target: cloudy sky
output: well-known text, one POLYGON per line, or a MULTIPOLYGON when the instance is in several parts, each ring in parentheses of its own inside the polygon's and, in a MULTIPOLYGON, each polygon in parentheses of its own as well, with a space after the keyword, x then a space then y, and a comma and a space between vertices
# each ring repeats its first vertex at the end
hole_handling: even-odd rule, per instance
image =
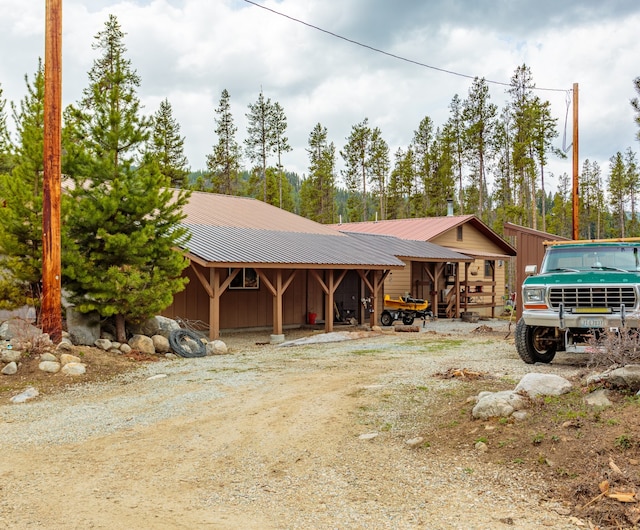
MULTIPOLYGON (((371 125, 379 127, 393 154, 398 147, 407 148, 421 119, 428 115, 438 127, 446 122, 453 95, 466 98, 474 75, 488 79, 493 103, 504 106, 506 88, 517 66, 527 64, 538 88, 540 97, 550 102, 561 133, 556 144, 561 147, 568 101, 574 83, 579 83, 580 160, 598 161, 607 176, 609 157, 630 147, 638 153, 637 128, 629 101, 636 96, 632 80, 640 75, 640 3, 635 0, 311 0, 254 0, 258 4, 288 16, 282 16, 242 0, 63 0, 63 104, 76 103, 87 84, 87 73, 97 55, 91 46, 96 33, 102 30, 109 14, 116 15, 124 32, 128 55, 142 80, 139 95, 148 114, 154 113, 162 99, 168 98, 185 139, 185 151, 192 169, 202 169, 215 141, 214 118, 223 88, 228 90, 240 143, 245 136, 247 104, 255 102, 262 88, 265 97, 282 104, 288 119, 288 135, 293 151, 282 160, 288 170, 307 173, 307 139, 314 125, 320 121, 339 150, 343 147, 352 127, 367 117, 371 125), (345 40, 351 40, 430 67, 391 57, 345 40), (345 38, 311 28, 309 24, 345 38)), ((32 76, 44 51, 45 0, 0 0, 0 83, 5 99, 18 103, 25 95, 24 75, 32 76)), ((551 162, 549 170, 557 175, 572 172, 570 159, 551 162)), ((571 109, 567 129, 567 146, 571 141, 571 109)))

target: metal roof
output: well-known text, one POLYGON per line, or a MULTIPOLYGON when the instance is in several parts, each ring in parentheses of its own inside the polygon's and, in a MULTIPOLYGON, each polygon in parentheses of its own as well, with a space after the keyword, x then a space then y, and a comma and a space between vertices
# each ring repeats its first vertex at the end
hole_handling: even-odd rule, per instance
POLYGON ((207 262, 221 264, 280 264, 294 266, 306 265, 323 266, 338 266, 354 268, 401 268, 405 264, 390 252, 378 246, 373 246, 358 238, 347 235, 319 234, 223 226, 216 226, 182 223, 191 232, 191 238, 184 248, 192 254, 207 262))
POLYGON ((452 261, 458 262, 469 261, 473 261, 473 258, 469 256, 448 248, 424 241, 410 240, 401 239, 397 237, 373 234, 347 233, 349 235, 360 240, 367 245, 385 250, 399 257, 410 258, 416 261, 422 260, 447 262, 452 261))

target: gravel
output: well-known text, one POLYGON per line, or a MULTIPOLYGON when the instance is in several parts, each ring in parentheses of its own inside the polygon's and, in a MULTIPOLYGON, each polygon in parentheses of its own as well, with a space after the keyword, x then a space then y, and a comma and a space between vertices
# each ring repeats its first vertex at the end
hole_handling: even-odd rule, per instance
MULTIPOLYGON (((80 443, 126 430, 149 427, 174 418, 194 415, 203 404, 211 406, 240 389, 283 385, 300 374, 332 373, 349 368, 357 372, 359 363, 379 363, 380 373, 375 381, 362 384, 357 392, 369 403, 377 402, 377 407, 361 411, 355 435, 371 432, 371 425, 387 421, 406 430, 406 438, 412 437, 410 414, 399 415, 390 396, 408 386, 428 385, 434 399, 457 382, 430 377, 435 373, 453 367, 485 372, 517 380, 527 372, 555 373, 569 378, 580 370, 579 364, 561 355, 554 364, 530 366, 520 361, 511 342, 515 324, 494 319, 471 323, 449 320, 429 321, 418 334, 385 332, 369 339, 305 345, 288 348, 265 344, 266 333, 232 334, 222 337, 230 349, 230 355, 149 363, 107 383, 80 385, 53 395, 41 396, 27 403, 0 405, 1 447, 53 447, 80 443), (441 339, 449 335, 452 339, 473 338, 473 348, 429 349, 429 333, 441 339), (385 362, 392 362, 393 369, 384 370, 385 362)), ((257 453, 239 454, 222 468, 213 467, 205 483, 229 485, 223 489, 211 487, 192 503, 209 510, 222 506, 263 514, 274 528, 388 528, 392 529, 575 528, 568 519, 555 513, 561 508, 539 500, 534 476, 516 477, 511 470, 479 463, 473 451, 452 462, 434 450, 419 458, 388 433, 380 432, 368 442, 350 435, 334 454, 315 451, 311 440, 306 451, 280 449, 279 460, 306 464, 282 474, 274 473, 274 463, 257 453), (380 484, 385 484, 385 498, 380 498, 380 484)), ((287 330, 287 340, 321 334, 309 330, 287 330)), ((354 421, 350 418, 335 418, 335 422, 354 421)), ((235 528, 231 522, 215 528, 235 528)))

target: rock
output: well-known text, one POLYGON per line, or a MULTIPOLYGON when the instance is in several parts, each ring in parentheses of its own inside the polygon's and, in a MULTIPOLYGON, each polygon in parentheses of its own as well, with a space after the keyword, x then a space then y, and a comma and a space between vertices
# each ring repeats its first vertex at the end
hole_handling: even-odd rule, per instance
POLYGON ((157 374, 147 378, 148 382, 150 380, 155 380, 165 378, 167 377, 167 374, 157 374))
POLYGON ((57 362, 57 358, 54 354, 47 352, 46 352, 40 355, 40 361, 46 361, 57 362))
POLYGON ((371 432, 373 433, 369 433, 361 434, 359 437, 360 440, 370 440, 374 439, 379 436, 379 433, 377 432, 371 432))
POLYGON ((18 362, 22 356, 22 352, 20 350, 10 349, 2 350, 0 354, 0 361, 7 363, 14 362, 18 362))
POLYGON ((420 436, 404 441, 409 446, 413 448, 417 447, 423 444, 424 440, 424 438, 420 436))
POLYGON ((515 388, 515 392, 523 393, 532 398, 541 395, 561 395, 569 392, 572 387, 571 383, 563 377, 553 374, 528 373, 523 377, 515 388))
POLYGON ((607 382, 612 386, 624 388, 629 388, 635 391, 640 390, 640 365, 635 364, 631 364, 623 367, 592 376, 587 380, 587 384, 591 384, 603 382, 607 382))
POLYGON ((128 344, 122 344, 119 349, 122 354, 127 354, 131 353, 132 349, 128 344))
POLYGON ((73 351, 73 345, 69 339, 65 339, 63 338, 56 348, 56 351, 61 352, 69 352, 73 351))
POLYGON ((62 366, 61 372, 66 375, 84 375, 86 372, 86 365, 80 362, 70 362, 62 366))
POLYGON ((156 353, 166 353, 171 351, 171 347, 167 338, 162 335, 154 335, 151 337, 156 353))
POLYGON ((488 451, 488 447, 487 444, 481 441, 479 441, 475 443, 474 448, 479 452, 484 453, 488 451))
POLYGON ((611 401, 607 398, 608 391, 604 389, 598 389, 585 396, 584 400, 587 405, 604 408, 612 405, 611 401))
POLYGON ((34 398, 38 396, 39 394, 38 390, 33 387, 28 387, 21 393, 13 397, 9 400, 13 403, 22 403, 34 398))
POLYGON ((215 355, 220 355, 228 353, 228 348, 226 344, 221 340, 214 340, 207 343, 206 346, 206 356, 215 355))
POLYGON ((60 355, 60 362, 63 366, 70 363, 81 363, 82 361, 79 357, 69 354, 65 353, 60 355))
POLYGON ((154 344, 151 338, 145 335, 136 334, 130 339, 128 343, 133 350, 137 350, 143 353, 150 354, 156 354, 154 344))
POLYGON ((41 361, 38 366, 40 370, 49 373, 56 373, 60 371, 61 367, 60 363, 55 361, 41 361))
POLYGON ((36 337, 42 335, 42 331, 25 320, 18 318, 12 318, 0 324, 0 338, 7 340, 14 339, 18 339, 21 341, 31 340, 36 337))
POLYGON ((149 319, 140 325, 131 327, 136 334, 146 335, 150 337, 154 335, 161 335, 168 339, 171 332, 172 331, 181 329, 179 325, 175 320, 159 315, 149 319))
POLYGON ((479 394, 479 398, 477 403, 472 410, 472 417, 479 419, 487 419, 493 417, 508 417, 516 411, 524 409, 527 403, 525 398, 514 391, 503 391, 499 392, 483 392, 479 394))
POLYGON ((104 338, 100 338, 95 341, 94 344, 96 347, 101 349, 105 351, 107 351, 113 347, 113 344, 111 340, 104 338))
POLYGON ((13 375, 17 373, 18 367, 16 361, 11 361, 13 362, 10 362, 4 366, 1 372, 4 375, 13 375))
POLYGON ((77 311, 72 307, 68 307, 66 314, 67 327, 69 332, 69 337, 74 345, 82 345, 93 346, 100 337, 100 323, 101 317, 97 312, 81 313, 77 311))

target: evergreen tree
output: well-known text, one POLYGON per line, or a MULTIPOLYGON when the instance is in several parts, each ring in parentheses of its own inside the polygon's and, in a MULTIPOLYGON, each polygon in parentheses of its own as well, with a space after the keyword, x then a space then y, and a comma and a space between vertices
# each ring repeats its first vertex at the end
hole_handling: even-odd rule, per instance
POLYGON ((369 149, 369 155, 370 161, 369 165, 371 177, 372 189, 372 194, 377 197, 378 202, 379 214, 381 220, 386 219, 386 208, 387 180, 390 169, 389 148, 387 143, 382 137, 380 129, 376 127, 372 131, 369 149))
POLYGON ((6 101, 3 96, 3 90, 0 84, 0 175, 5 174, 10 172, 13 165, 12 156, 13 148, 7 124, 7 117, 5 109, 6 105, 6 101))
POLYGON ((335 147, 333 143, 329 143, 327 129, 318 122, 309 135, 307 152, 309 156, 309 177, 303 181, 301 191, 301 215, 321 223, 331 223, 335 221, 335 190, 336 186, 335 179, 335 147))
POLYGON ((431 151, 433 147, 434 137, 433 123, 430 117, 423 118, 414 134, 411 147, 415 155, 415 177, 416 179, 411 199, 412 207, 412 216, 419 217, 423 217, 429 215, 432 202, 431 189, 433 180, 432 169, 432 155, 431 151))
POLYGON ((172 187, 179 188, 185 188, 187 184, 187 176, 189 172, 188 161, 184 153, 184 137, 180 137, 180 126, 174 118, 171 105, 167 98, 161 102, 159 109, 152 119, 153 127, 149 151, 158 163, 160 173, 169 178, 172 187))
POLYGON ((640 186, 640 175, 636 155, 629 146, 625 152, 625 165, 627 189, 627 196, 629 201, 630 211, 629 226, 628 233, 630 237, 636 237, 640 235, 640 223, 638 217, 638 190, 640 186))
POLYGON ((452 170, 457 178, 458 190, 457 196, 458 200, 458 206, 462 215, 463 211, 463 167, 464 145, 464 137, 463 106, 458 94, 455 94, 449 106, 450 112, 450 116, 444 128, 446 135, 451 139, 453 166, 452 170))
POLYGON ((454 171, 455 163, 455 138, 448 135, 446 130, 442 132, 437 128, 431 153, 432 161, 431 165, 433 178, 430 188, 431 204, 429 214, 436 216, 443 216, 447 214, 448 204, 448 200, 453 199, 456 191, 455 184, 455 175, 454 171))
POLYGON ((405 153, 400 147, 396 152, 394 158, 395 158, 394 167, 392 171, 388 188, 388 200, 387 207, 389 219, 411 218, 411 206, 410 199, 412 193, 416 163, 413 149, 410 146, 405 153))
POLYGON ((18 107, 13 106, 13 116, 17 130, 18 141, 14 160, 15 166, 10 174, 0 174, 0 192, 4 205, 0 210, 0 293, 2 301, 0 307, 7 308, 19 307, 26 303, 39 309, 41 293, 42 265, 42 225, 43 145, 44 109, 44 69, 41 60, 32 81, 25 76, 27 94, 18 107))
POLYGON ((245 114, 248 120, 247 135, 245 142, 248 158, 260 169, 260 175, 263 185, 263 201, 268 203, 267 182, 266 173, 269 157, 273 152, 278 142, 277 134, 273 127, 273 118, 274 108, 270 99, 265 100, 261 90, 257 101, 253 104, 249 104, 249 113, 245 114))
POLYGON ((475 78, 467 98, 463 104, 463 118, 465 125, 465 152, 472 171, 470 188, 477 191, 477 214, 483 220, 484 207, 486 199, 486 169, 487 163, 490 158, 493 145, 496 124, 497 106, 490 102, 490 96, 487 83, 484 79, 475 78))
POLYGON ((369 166, 370 162, 368 152, 372 133, 367 117, 360 123, 353 126, 344 148, 340 153, 346 166, 342 173, 348 194, 347 209, 348 221, 368 221, 368 206, 367 187, 369 176, 369 166))
POLYGON ((215 120, 216 126, 215 132, 218 138, 218 142, 213 149, 213 154, 207 156, 207 168, 210 174, 213 192, 231 195, 238 194, 238 175, 240 171, 241 157, 241 150, 236 138, 237 128, 234 123, 230 105, 230 96, 228 90, 223 89, 218 107, 215 112, 217 116, 215 120))
POLYGON ((66 112, 65 138, 67 155, 63 172, 73 178, 74 185, 70 191, 73 207, 69 211, 66 227, 69 239, 63 254, 63 273, 70 300, 80 312, 97 311, 102 317, 115 317, 117 340, 126 341, 125 321, 139 321, 160 311, 170 304, 175 293, 183 288, 186 282, 180 273, 187 265, 186 258, 174 248, 186 242, 187 232, 179 224, 183 217, 182 208, 189 197, 186 191, 171 192, 169 178, 161 174, 152 156, 140 154, 150 136, 150 120, 142 116, 136 91, 141 81, 125 56, 124 35, 116 18, 110 15, 103 31, 97 33, 93 47, 101 54, 89 72, 89 85, 83 92, 83 98, 77 107, 70 106, 66 112))
POLYGON ((274 150, 278 160, 277 164, 278 176, 278 204, 280 208, 285 208, 283 202, 283 184, 284 172, 281 159, 283 154, 292 150, 285 135, 287 127, 287 121, 286 116, 282 107, 277 101, 272 106, 271 121, 271 126, 275 139, 274 150))
POLYGON ((610 162, 608 182, 609 190, 609 203, 612 208, 612 213, 617 225, 619 237, 624 238, 626 233, 625 226, 625 210, 626 196, 628 188, 627 179, 627 174, 623 157, 622 152, 617 152, 614 156, 610 158, 610 162))
MULTIPOLYGON (((636 113, 634 120, 640 129, 640 98, 636 97, 631 99, 631 104, 636 113)), ((634 88, 637 94, 640 96, 640 77, 636 77, 633 82, 634 88)), ((640 130, 636 133, 636 139, 640 140, 640 130)))
POLYGON ((587 158, 584 162, 580 178, 581 185, 579 191, 580 212, 579 213, 581 238, 586 239, 599 239, 603 237, 603 214, 605 210, 604 195, 601 178, 601 170, 597 162, 591 163, 587 158))

